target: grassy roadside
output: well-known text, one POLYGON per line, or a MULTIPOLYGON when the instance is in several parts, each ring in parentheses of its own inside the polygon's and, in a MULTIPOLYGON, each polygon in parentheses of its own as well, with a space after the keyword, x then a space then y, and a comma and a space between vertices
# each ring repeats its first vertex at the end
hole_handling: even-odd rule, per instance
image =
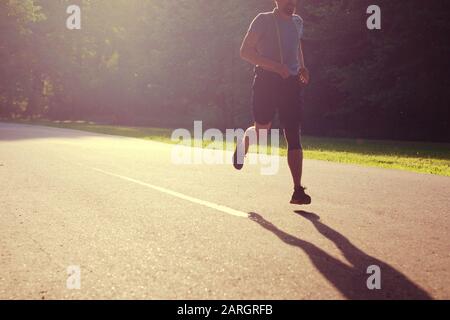
MULTIPOLYGON (((303 141, 305 152, 305 158, 377 167, 398 169, 446 176, 450 176, 450 144, 434 143, 367 140, 324 138, 304 136, 303 141)), ((114 135, 132 137, 168 143, 178 143, 171 140, 172 130, 163 128, 131 127, 106 125, 80 121, 75 122, 69 121, 23 120, 15 120, 14 122, 72 129, 114 135)), ((284 141, 280 141, 280 155, 286 155, 287 150, 284 141)), ((204 147, 215 147, 208 141, 202 141, 204 147)))

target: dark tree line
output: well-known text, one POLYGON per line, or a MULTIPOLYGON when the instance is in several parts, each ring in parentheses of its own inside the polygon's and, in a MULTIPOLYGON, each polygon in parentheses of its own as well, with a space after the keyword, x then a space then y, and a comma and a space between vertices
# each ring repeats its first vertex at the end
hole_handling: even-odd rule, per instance
MULTIPOLYGON (((0 117, 43 117, 53 119, 92 120, 118 124, 164 126, 192 126, 193 120, 203 120, 206 126, 225 128, 245 126, 251 121, 250 102, 252 67, 239 58, 239 47, 248 25, 258 12, 273 9, 272 0, 70 0, 0 0, 0 117), (82 30, 66 30, 66 8, 71 4, 78 4, 82 10, 82 30)), ((450 141, 449 40, 448 1, 444 0, 300 0, 299 14, 306 20, 304 45, 307 64, 312 74, 312 82, 306 92, 305 117, 303 127, 305 133, 318 135, 438 141, 450 141), (369 31, 366 27, 366 9, 371 4, 378 4, 382 10, 382 30, 369 31)))

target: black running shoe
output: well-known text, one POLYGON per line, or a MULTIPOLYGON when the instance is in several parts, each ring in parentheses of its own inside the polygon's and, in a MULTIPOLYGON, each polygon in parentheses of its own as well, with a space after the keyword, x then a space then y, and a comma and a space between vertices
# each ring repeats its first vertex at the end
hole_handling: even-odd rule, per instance
POLYGON ((245 155, 242 155, 240 160, 239 158, 238 160, 238 148, 242 148, 245 147, 241 144, 243 143, 238 143, 236 147, 235 151, 233 155, 233 165, 235 169, 240 170, 243 168, 244 161, 245 155))
POLYGON ((292 198, 290 202, 291 204, 302 205, 307 205, 311 204, 311 197, 305 193, 306 188, 302 187, 297 187, 294 192, 292 196, 292 198))

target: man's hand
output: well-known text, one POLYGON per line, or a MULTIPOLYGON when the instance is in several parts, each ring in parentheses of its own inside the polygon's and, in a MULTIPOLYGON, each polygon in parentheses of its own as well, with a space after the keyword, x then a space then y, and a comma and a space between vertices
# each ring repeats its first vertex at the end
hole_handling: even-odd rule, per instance
POLYGON ((302 85, 308 85, 310 81, 310 75, 309 71, 306 67, 302 67, 300 70, 299 76, 299 80, 302 85))
POLYGON ((291 75, 289 69, 286 65, 279 64, 276 69, 276 71, 283 79, 287 79, 291 75))

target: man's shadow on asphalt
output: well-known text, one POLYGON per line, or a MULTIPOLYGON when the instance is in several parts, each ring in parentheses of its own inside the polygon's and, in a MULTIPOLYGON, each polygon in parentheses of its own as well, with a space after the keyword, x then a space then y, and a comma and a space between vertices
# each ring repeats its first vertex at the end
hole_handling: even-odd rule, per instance
POLYGON ((321 222, 319 216, 313 213, 302 211, 294 211, 299 215, 308 220, 312 223, 319 233, 334 243, 352 266, 348 266, 315 245, 291 235, 281 230, 257 213, 251 212, 249 218, 277 236, 281 240, 287 244, 300 248, 307 254, 311 261, 320 273, 337 289, 348 299, 412 299, 427 300, 432 298, 428 293, 415 284, 404 275, 386 263, 368 255, 355 246, 344 236, 321 222), (369 290, 367 286, 367 280, 372 274, 367 272, 367 268, 373 265, 378 266, 381 270, 381 289, 369 290))

